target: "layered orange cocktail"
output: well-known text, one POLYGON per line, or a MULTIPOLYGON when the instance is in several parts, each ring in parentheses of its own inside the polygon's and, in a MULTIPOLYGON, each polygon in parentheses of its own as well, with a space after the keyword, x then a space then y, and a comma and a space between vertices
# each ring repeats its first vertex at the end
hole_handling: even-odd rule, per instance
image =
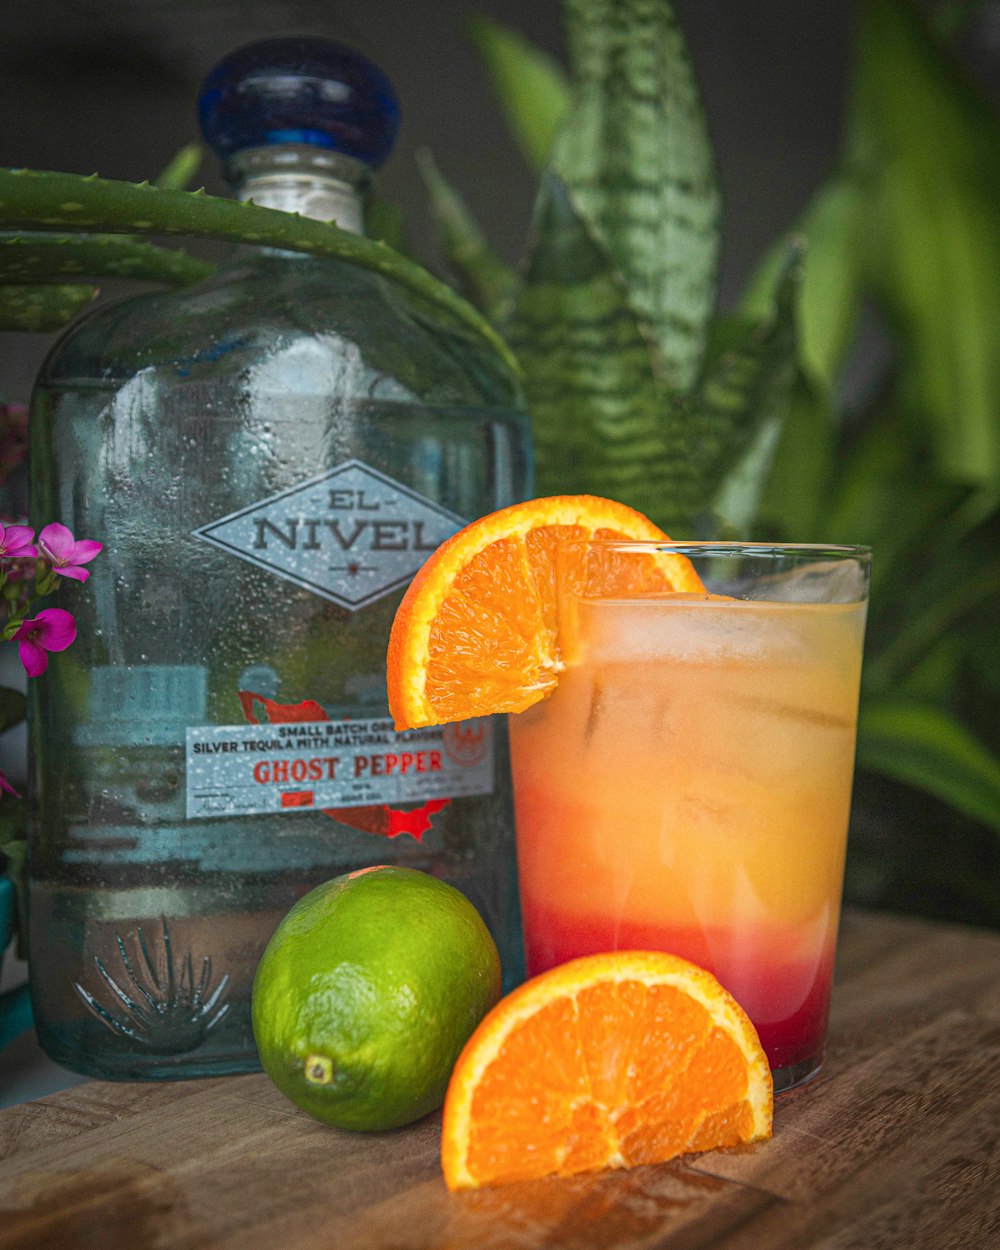
MULTIPOLYGON (((584 953, 627 948, 670 950, 712 971, 750 1014, 781 1088, 804 1079, 818 1066, 823 1051, 839 912, 851 789, 867 582, 867 555, 855 551, 694 546, 683 548, 709 587, 720 583, 727 594, 597 592, 564 584, 559 607, 569 641, 565 665, 552 696, 509 721, 514 769, 519 871, 528 972, 534 973, 584 953)), ((650 560, 677 549, 630 544, 614 558, 650 560)))

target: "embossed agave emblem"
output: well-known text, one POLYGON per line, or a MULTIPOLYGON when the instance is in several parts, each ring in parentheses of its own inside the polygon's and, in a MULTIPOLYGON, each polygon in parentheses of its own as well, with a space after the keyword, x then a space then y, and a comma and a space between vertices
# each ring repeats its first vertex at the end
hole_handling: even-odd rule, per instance
POLYGON ((166 916, 160 916, 161 933, 149 938, 137 924, 130 944, 118 932, 114 936, 119 966, 112 971, 103 959, 95 956, 94 963, 102 985, 94 992, 74 981, 74 988, 91 1013, 117 1035, 139 1045, 153 1047, 162 1053, 179 1054, 195 1049, 228 1013, 230 1004, 224 1001, 229 979, 227 972, 213 985, 211 957, 203 955, 196 975, 196 959, 190 951, 176 963, 166 916))

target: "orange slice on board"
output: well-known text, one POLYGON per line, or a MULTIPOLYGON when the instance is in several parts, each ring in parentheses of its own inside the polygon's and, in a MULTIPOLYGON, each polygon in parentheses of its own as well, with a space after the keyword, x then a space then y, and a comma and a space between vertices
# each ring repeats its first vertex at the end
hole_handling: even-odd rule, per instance
MULTIPOLYGON (((470 524, 442 544, 416 574, 397 611, 390 636, 387 663, 388 702, 398 730, 526 709, 553 691, 563 659, 556 624, 555 547, 563 539, 603 539, 670 540, 643 515, 622 504, 590 495, 542 497, 505 508, 470 524)), ((635 561, 590 555, 574 573, 602 591, 705 592, 689 560, 677 554, 653 555, 640 575, 635 561)))
POLYGON ((769 1138, 772 1130, 773 1084, 766 1057, 748 1016, 710 973, 680 958, 662 952, 626 951, 582 957, 540 974, 505 997, 482 1020, 462 1051, 450 1077, 443 1113, 442 1165, 447 1188, 455 1190, 512 1181, 661 1162, 682 1154, 769 1138))

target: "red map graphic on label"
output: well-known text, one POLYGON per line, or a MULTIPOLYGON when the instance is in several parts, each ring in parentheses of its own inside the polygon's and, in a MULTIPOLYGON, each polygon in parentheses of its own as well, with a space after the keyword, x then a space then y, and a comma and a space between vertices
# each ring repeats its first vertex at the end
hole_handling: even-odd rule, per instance
MULTIPOLYGON (((451 799, 430 799, 418 807, 405 811, 384 804, 358 807, 321 809, 325 815, 360 831, 393 838, 405 833, 420 841, 423 835, 431 826, 431 817, 449 804, 451 799)), ((327 721, 331 719, 321 705, 311 699, 295 704, 282 704, 256 693, 239 690, 238 696, 245 719, 251 724, 272 723, 301 723, 327 721), (264 716, 264 720, 256 713, 255 704, 259 704, 264 716)))

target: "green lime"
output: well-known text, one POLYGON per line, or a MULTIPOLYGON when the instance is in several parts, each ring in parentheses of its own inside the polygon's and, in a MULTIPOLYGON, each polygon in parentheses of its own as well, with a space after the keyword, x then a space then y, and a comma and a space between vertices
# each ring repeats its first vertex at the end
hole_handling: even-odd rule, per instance
POLYGON ((495 944, 476 908, 460 891, 425 873, 401 867, 377 866, 342 875, 312 890, 291 908, 273 935, 257 968, 252 995, 253 1028, 263 1068, 278 1088, 302 1110, 336 1127, 366 1130, 392 1129, 420 1118, 443 1103, 449 1076, 463 1044, 500 994, 500 962, 495 944))

